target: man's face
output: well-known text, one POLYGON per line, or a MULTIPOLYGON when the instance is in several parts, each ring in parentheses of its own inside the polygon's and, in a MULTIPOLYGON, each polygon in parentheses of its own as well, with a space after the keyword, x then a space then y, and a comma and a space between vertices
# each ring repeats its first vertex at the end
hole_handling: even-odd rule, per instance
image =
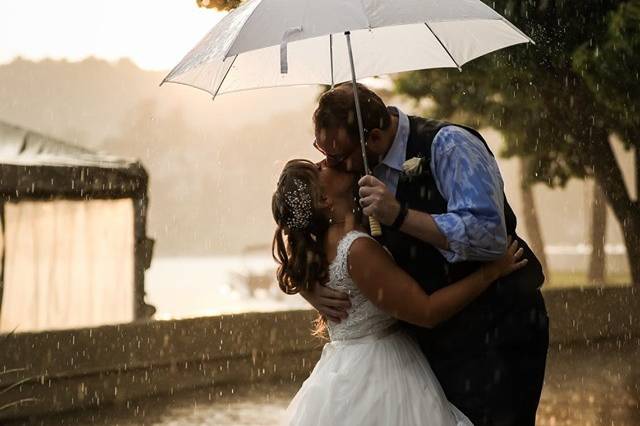
POLYGON ((336 129, 320 129, 316 131, 314 145, 326 158, 326 165, 332 168, 343 171, 350 172, 364 173, 364 166, 360 147, 359 143, 351 140, 344 128, 338 128, 336 129))

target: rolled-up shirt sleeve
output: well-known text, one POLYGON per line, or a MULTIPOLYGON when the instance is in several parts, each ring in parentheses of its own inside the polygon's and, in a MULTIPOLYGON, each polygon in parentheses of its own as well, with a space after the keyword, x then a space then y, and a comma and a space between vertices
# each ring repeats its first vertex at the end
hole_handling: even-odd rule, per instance
POLYGON ((447 213, 433 215, 435 223, 448 240, 450 250, 439 250, 449 262, 472 261, 490 261, 498 258, 505 253, 507 246, 507 239, 504 212, 504 201, 503 182, 496 160, 488 151, 481 140, 466 130, 456 126, 448 126, 441 129, 436 136, 432 145, 431 169, 438 189, 447 202, 447 213))

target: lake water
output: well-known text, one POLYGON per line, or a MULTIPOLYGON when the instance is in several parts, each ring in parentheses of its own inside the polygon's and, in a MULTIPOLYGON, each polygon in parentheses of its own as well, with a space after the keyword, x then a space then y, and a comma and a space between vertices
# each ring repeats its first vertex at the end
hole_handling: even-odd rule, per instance
POLYGON ((281 292, 275 283, 275 262, 268 256, 221 256, 217 257, 184 258, 178 257, 154 259, 152 265, 145 276, 147 296, 146 301, 157 308, 155 319, 174 319, 253 311, 260 312, 308 308, 301 296, 288 296, 281 292), (266 284, 252 292, 248 284, 248 276, 263 276, 268 280, 266 284))
MULTIPOLYGON (((309 308, 301 297, 284 295, 278 288, 275 282, 275 263, 269 254, 254 254, 247 256, 183 257, 164 257, 154 258, 151 267, 146 276, 147 301, 157 308, 156 319, 173 319, 243 312, 265 312, 283 310, 309 308), (258 288, 252 292, 248 283, 252 275, 254 282, 258 282, 258 288)), ((555 271, 579 272, 586 270, 591 247, 584 245, 547 246, 546 251, 550 268, 555 271)), ((624 247, 620 245, 608 245, 606 249, 607 255, 607 269, 609 273, 619 273, 627 270, 624 247)))

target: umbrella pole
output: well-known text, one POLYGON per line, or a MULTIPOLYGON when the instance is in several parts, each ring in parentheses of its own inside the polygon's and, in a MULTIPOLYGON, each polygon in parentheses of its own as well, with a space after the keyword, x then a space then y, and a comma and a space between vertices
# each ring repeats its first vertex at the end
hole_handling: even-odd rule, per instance
MULTIPOLYGON (((345 34, 347 44, 350 63, 353 89, 356 111, 360 140, 361 150, 365 172, 368 176, 372 174, 370 170, 366 153, 366 148, 364 136, 364 132, 362 118, 356 81, 356 76, 350 35, 350 31, 346 31, 345 34)), ((374 217, 369 217, 370 230, 372 236, 381 236, 382 232, 380 223, 374 217)))

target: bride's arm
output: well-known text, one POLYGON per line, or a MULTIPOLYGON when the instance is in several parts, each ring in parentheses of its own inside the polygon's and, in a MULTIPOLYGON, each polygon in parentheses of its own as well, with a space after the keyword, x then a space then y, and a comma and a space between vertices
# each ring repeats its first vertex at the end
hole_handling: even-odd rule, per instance
POLYGON ((518 249, 517 240, 510 244, 508 251, 500 260, 489 263, 465 278, 428 295, 413 278, 399 267, 381 245, 368 238, 360 238, 352 244, 348 259, 350 276, 363 294, 381 309, 399 319, 422 327, 433 327, 450 318, 485 291, 490 284, 499 278, 524 266, 527 260, 519 260, 522 255, 522 249, 518 249))

